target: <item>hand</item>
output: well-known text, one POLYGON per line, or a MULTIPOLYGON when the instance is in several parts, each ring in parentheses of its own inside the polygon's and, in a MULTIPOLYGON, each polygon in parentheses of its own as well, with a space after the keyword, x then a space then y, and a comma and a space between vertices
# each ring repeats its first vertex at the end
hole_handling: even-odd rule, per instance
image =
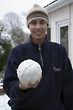
POLYGON ((36 88, 38 85, 41 79, 35 82, 36 83, 31 82, 27 84, 23 85, 22 83, 19 83, 19 87, 21 90, 25 90, 31 88, 36 88))

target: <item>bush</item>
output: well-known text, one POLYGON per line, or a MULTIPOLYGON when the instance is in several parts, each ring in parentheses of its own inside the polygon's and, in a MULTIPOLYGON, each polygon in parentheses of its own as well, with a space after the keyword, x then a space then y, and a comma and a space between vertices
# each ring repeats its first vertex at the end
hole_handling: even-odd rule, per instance
POLYGON ((1 43, 0 44, 3 48, 3 52, 1 53, 0 54, 0 78, 3 77, 4 72, 3 72, 6 64, 9 53, 11 48, 11 44, 5 41, 1 43))

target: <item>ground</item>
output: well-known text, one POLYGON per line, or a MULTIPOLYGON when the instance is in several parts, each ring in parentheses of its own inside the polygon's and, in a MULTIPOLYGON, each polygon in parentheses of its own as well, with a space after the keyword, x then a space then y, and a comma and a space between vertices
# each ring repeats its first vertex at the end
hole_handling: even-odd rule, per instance
POLYGON ((7 105, 9 98, 6 94, 2 94, 4 95, 0 95, 0 110, 11 110, 8 104, 7 105))

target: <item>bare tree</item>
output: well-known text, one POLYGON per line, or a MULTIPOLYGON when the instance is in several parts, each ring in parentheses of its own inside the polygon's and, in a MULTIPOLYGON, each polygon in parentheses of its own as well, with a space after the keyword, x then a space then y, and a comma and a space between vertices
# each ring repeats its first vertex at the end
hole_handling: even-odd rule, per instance
POLYGON ((16 27, 22 27, 23 26, 22 19, 20 16, 21 15, 16 14, 18 13, 11 12, 9 13, 8 13, 5 15, 3 20, 5 25, 5 29, 6 31, 10 31, 12 29, 16 27))
POLYGON ((1 33, 3 30, 4 28, 3 23, 0 19, 0 39, 1 37, 1 33))
POLYGON ((15 45, 19 45, 19 44, 28 42, 29 40, 29 34, 24 32, 23 30, 18 27, 16 28, 14 28, 11 30, 13 35, 13 40, 15 45))
POLYGON ((2 21, 3 21, 4 27, 4 31, 8 32, 12 37, 14 44, 17 45, 26 41, 28 41, 25 39, 28 39, 29 35, 27 34, 23 31, 23 27, 25 27, 24 24, 22 17, 16 13, 12 12, 11 13, 7 13, 4 17, 2 21))

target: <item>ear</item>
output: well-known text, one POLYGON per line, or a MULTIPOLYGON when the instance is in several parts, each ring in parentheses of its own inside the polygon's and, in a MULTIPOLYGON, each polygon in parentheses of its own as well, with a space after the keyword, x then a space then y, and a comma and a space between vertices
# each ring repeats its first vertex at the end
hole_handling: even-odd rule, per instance
POLYGON ((27 22, 26 23, 26 24, 29 29, 29 26, 27 22))

